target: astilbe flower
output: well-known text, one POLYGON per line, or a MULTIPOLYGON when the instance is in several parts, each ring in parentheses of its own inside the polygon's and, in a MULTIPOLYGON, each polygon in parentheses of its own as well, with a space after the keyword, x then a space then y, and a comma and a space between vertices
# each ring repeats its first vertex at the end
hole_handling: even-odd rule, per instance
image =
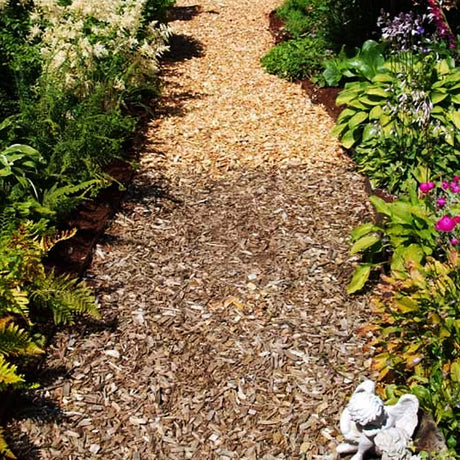
POLYGON ((124 88, 126 83, 137 85, 152 78, 158 71, 158 58, 168 49, 166 42, 170 34, 169 28, 154 22, 146 26, 143 40, 137 38, 141 27, 146 0, 74 0, 69 6, 60 6, 56 0, 36 0, 31 19, 33 23, 31 38, 39 36, 37 28, 41 28, 41 51, 48 64, 47 75, 55 81, 56 86, 66 89, 71 89, 82 97, 89 93, 93 83, 92 74, 100 69, 107 68, 114 56, 121 56, 124 66, 114 78, 117 83, 113 88, 124 88), (105 62, 106 66, 100 66, 105 62))

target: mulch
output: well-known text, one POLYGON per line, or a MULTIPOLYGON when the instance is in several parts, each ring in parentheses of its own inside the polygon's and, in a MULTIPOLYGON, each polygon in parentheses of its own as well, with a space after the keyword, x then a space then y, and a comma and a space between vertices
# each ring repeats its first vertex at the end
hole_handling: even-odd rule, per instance
POLYGON ((98 245, 86 277, 96 288, 103 318, 100 323, 81 322, 77 327, 59 332, 47 351, 46 368, 54 377, 33 393, 37 409, 19 409, 7 430, 22 434, 11 442, 20 459, 298 459, 335 458, 339 415, 356 384, 366 376, 370 354, 357 330, 371 315, 368 296, 350 297, 344 292, 355 262, 348 256, 350 230, 370 215, 364 180, 328 133, 334 123, 322 107, 313 105, 300 86, 263 73, 258 60, 273 42, 267 29, 267 16, 278 0, 202 0, 199 6, 189 0, 180 0, 172 23, 181 51, 179 59, 169 58, 163 69, 164 95, 140 155, 140 166, 126 198, 98 245))

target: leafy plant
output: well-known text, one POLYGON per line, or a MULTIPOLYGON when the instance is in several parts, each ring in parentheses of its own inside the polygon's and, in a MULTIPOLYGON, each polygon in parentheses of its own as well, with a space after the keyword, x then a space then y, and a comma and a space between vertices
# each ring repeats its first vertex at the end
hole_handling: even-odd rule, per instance
POLYGON ((324 64, 325 69, 322 74, 325 81, 328 86, 338 86, 343 79, 356 79, 372 81, 377 73, 384 71, 384 65, 385 59, 383 54, 384 44, 376 42, 372 40, 367 40, 361 47, 356 49, 353 57, 348 58, 343 48, 337 56, 327 60, 324 64))
POLYGON ((460 259, 457 251, 451 250, 445 263, 429 257, 425 265, 412 261, 408 265, 408 276, 403 280, 393 277, 384 277, 385 284, 381 286, 383 296, 375 300, 377 314, 374 320, 374 342, 377 352, 373 359, 373 369, 379 372, 379 379, 394 382, 400 391, 410 391, 418 397, 423 408, 430 412, 445 431, 449 448, 458 447, 457 436, 460 425, 460 314, 460 259))
POLYGON ((435 228, 435 217, 423 201, 417 197, 413 189, 408 197, 404 196, 393 202, 387 204, 381 197, 371 195, 370 200, 379 215, 379 223, 364 223, 353 230, 351 236, 353 245, 350 251, 352 255, 361 254, 361 265, 357 268, 348 288, 348 293, 354 293, 363 288, 373 269, 389 266, 396 277, 404 278, 406 274, 406 263, 411 260, 420 263, 437 249, 438 234, 435 228))
POLYGON ((321 63, 326 55, 326 45, 324 41, 315 37, 305 37, 295 40, 291 40, 279 44, 273 48, 261 59, 261 63, 267 72, 289 80, 303 79, 310 77, 319 72, 322 67, 321 63))
POLYGON ((333 134, 338 135, 343 146, 348 149, 354 149, 352 154, 360 170, 367 174, 375 187, 385 187, 391 192, 399 191, 406 180, 411 177, 411 171, 419 165, 427 166, 436 175, 445 175, 454 173, 458 163, 459 151, 459 139, 454 132, 460 124, 460 71, 447 60, 436 62, 426 57, 422 60, 406 53, 385 63, 385 70, 376 74, 371 80, 349 82, 337 98, 337 104, 348 106, 341 113, 333 130, 333 134))

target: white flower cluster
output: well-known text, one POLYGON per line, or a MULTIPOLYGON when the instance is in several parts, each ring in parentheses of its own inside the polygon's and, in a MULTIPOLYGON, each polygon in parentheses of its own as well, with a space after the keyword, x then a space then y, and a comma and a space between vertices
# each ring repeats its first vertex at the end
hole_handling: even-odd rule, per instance
POLYGON ((165 26, 154 22, 147 26, 142 40, 138 39, 146 0, 73 0, 69 6, 59 6, 56 0, 35 0, 35 8, 31 15, 33 26, 30 31, 30 40, 40 36, 42 54, 48 64, 46 75, 65 88, 75 88, 80 95, 84 95, 91 91, 91 75, 100 70, 106 75, 112 61, 123 62, 122 71, 117 75, 111 77, 115 80, 114 88, 122 90, 125 85, 139 84, 155 75, 158 71, 158 58, 168 49, 166 43, 171 31, 165 26))

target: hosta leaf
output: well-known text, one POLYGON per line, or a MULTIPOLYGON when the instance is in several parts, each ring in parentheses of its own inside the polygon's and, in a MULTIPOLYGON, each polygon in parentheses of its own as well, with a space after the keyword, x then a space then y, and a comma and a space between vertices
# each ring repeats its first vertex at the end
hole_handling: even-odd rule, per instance
POLYGON ((390 94, 390 93, 381 87, 377 86, 373 86, 369 88, 368 88, 366 92, 367 95, 375 96, 379 96, 384 98, 388 98, 390 94))
POLYGON ((350 251, 350 254, 354 255, 365 250, 369 248, 375 244, 381 241, 381 236, 378 234, 372 233, 374 234, 367 234, 356 241, 353 245, 350 251))
POLYGON ((352 279, 347 288, 347 294, 351 294, 356 292, 363 288, 365 284, 369 277, 371 271, 372 265, 370 264, 363 264, 357 268, 352 278, 352 279))
POLYGON ((441 89, 440 89, 433 91, 430 95, 430 99, 433 104, 437 104, 445 99, 448 95, 445 91, 446 90, 442 91, 441 89))
POLYGON ((348 124, 345 122, 346 123, 337 124, 334 126, 330 133, 330 135, 334 137, 338 137, 348 128, 348 124))
POLYGON ((356 140, 354 136, 354 130, 347 130, 340 140, 341 144, 344 148, 349 149, 355 144, 356 140))
POLYGON ((453 112, 450 116, 454 124, 457 129, 460 129, 460 110, 456 110, 458 111, 453 112))
POLYGON ((394 81, 394 77, 391 74, 382 72, 377 74, 372 78, 372 82, 379 83, 390 83, 394 81))
POLYGON ((349 127, 353 129, 354 128, 356 127, 368 118, 368 113, 366 112, 359 112, 355 114, 348 122, 349 127))
POLYGON ((345 108, 347 109, 342 110, 340 114, 337 119, 337 124, 341 124, 344 121, 349 119, 357 113, 357 111, 349 108, 345 108))
POLYGON ((373 107, 369 114, 369 119, 372 120, 379 120, 380 118, 383 114, 384 113, 382 108, 379 104, 378 106, 373 107))

